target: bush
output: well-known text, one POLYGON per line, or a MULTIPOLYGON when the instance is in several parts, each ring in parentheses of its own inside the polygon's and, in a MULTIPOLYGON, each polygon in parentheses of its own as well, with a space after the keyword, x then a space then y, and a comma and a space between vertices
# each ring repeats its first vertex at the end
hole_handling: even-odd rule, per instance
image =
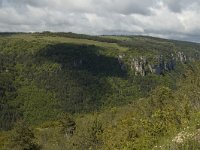
POLYGON ((36 139, 34 134, 33 132, 27 124, 23 121, 19 121, 14 128, 10 136, 10 143, 8 147, 11 149, 16 150, 39 150, 40 148, 38 144, 36 143, 36 139))

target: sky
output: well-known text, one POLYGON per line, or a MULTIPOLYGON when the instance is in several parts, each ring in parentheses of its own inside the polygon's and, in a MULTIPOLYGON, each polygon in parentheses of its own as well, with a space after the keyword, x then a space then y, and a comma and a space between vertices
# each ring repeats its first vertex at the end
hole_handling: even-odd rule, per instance
POLYGON ((61 32, 71 32, 94 35, 145 35, 172 39, 193 41, 196 42, 200 42, 200 0, 0 0, 0 32, 40 32, 44 31, 61 32))

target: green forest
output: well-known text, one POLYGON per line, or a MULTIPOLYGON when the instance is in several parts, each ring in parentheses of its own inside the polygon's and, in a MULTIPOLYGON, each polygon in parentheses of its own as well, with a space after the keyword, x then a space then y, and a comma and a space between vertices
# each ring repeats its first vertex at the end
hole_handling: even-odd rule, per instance
POLYGON ((40 33, 0 33, 0 150, 152 150, 200 150, 200 44, 196 43, 163 39, 145 36, 93 36, 71 33, 59 33, 44 32, 40 33))

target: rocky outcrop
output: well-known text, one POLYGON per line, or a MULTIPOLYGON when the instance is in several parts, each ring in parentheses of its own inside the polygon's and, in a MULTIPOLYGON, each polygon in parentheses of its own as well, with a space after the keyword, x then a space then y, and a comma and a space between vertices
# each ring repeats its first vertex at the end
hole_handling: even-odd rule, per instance
POLYGON ((133 59, 135 58, 133 58, 131 64, 131 69, 135 71, 135 75, 141 74, 139 75, 144 76, 145 76, 146 73, 145 72, 146 58, 142 57, 138 58, 133 59))
POLYGON ((135 72, 135 75, 141 74, 139 75, 144 76, 148 74, 154 74, 163 75, 165 72, 174 70, 176 65, 176 61, 173 54, 171 54, 170 57, 166 58, 162 55, 157 56, 153 59, 154 61, 152 62, 148 60, 148 59, 144 57, 140 57, 139 59, 136 58, 132 59, 131 65, 131 69, 135 72))
POLYGON ((118 56, 118 61, 120 65, 122 70, 126 69, 126 66, 123 60, 123 59, 128 57, 129 61, 130 59, 130 64, 128 65, 134 73, 136 75, 145 76, 148 74, 152 74, 163 75, 167 72, 169 72, 175 70, 177 63, 181 63, 184 64, 188 61, 189 61, 184 53, 185 52, 178 52, 176 53, 170 53, 170 54, 166 56, 160 55, 156 56, 153 58, 147 58, 146 56, 142 56, 133 58, 128 56, 127 57, 123 54, 118 56))
POLYGON ((124 53, 123 55, 119 55, 118 58, 118 62, 120 66, 121 70, 123 70, 123 72, 126 68, 126 66, 124 62, 123 61, 123 60, 125 56, 124 53))
POLYGON ((182 63, 186 63, 187 59, 186 55, 182 52, 178 52, 177 55, 177 60, 181 62, 182 63))

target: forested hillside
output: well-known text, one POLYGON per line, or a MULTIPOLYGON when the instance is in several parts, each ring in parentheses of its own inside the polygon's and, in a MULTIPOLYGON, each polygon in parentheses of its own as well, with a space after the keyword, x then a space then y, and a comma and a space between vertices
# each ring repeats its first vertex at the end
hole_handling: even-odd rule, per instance
POLYGON ((17 149, 21 150, 38 149, 50 150, 95 149, 109 150, 118 149, 130 150, 157 149, 188 149, 200 149, 200 123, 200 80, 199 76, 200 70, 200 44, 195 43, 162 39, 152 37, 138 36, 92 36, 69 33, 56 33, 45 32, 41 33, 0 33, 0 149, 17 149))

